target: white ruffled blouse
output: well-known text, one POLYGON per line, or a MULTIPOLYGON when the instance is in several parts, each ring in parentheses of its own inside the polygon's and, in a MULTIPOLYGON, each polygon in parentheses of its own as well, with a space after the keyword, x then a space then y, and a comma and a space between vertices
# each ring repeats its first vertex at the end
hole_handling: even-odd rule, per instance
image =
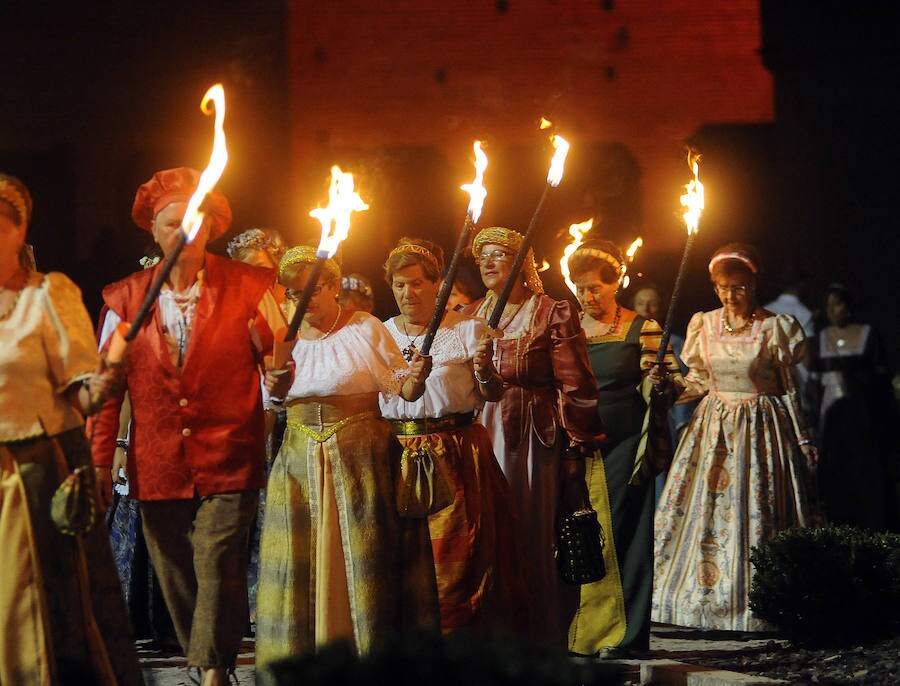
MULTIPOLYGON (((472 361, 479 338, 488 330, 485 320, 450 311, 446 315, 436 334, 430 351, 433 367, 427 380, 424 395, 415 402, 406 401, 398 395, 379 398, 383 416, 390 419, 407 419, 438 418, 449 414, 470 412, 484 404, 477 390, 472 361)), ((411 344, 421 346, 422 336, 412 339, 405 335, 390 318, 384 324, 399 347, 405 347, 411 344)))
POLYGON ((295 364, 294 379, 285 402, 303 398, 348 395, 379 392, 388 397, 397 395, 408 374, 409 367, 396 343, 382 323, 376 317, 364 312, 355 312, 344 327, 323 338, 314 340, 298 338, 291 354, 295 364))

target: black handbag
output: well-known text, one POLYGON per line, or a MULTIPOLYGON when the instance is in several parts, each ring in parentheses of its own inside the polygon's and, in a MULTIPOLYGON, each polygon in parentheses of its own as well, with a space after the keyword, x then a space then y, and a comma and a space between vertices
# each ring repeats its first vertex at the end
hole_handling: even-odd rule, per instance
POLYGON ((605 577, 606 571, 603 555, 605 538, 596 513, 593 509, 581 509, 572 513, 559 516, 556 525, 556 559, 561 577, 567 584, 579 585, 599 581, 605 577))

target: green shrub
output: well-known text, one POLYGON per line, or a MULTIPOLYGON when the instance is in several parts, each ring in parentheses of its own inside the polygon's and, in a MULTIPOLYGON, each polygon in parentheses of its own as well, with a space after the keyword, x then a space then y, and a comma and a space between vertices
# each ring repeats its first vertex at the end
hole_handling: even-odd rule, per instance
POLYGON ((751 609, 761 618, 775 625, 789 637, 798 642, 816 644, 842 644, 880 636, 900 628, 900 535, 872 532, 847 526, 785 530, 766 543, 751 549, 751 561, 756 569, 749 596, 751 609))

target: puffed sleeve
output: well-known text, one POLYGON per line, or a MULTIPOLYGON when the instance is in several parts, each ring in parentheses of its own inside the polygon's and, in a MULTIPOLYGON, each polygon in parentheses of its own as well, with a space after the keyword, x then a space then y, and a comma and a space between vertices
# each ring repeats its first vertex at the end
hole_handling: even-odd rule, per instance
POLYGON ((802 410, 798 390, 790 368, 805 360, 807 340, 803 329, 797 318, 789 314, 780 314, 775 316, 769 344, 772 357, 779 373, 783 389, 782 398, 790 416, 798 440, 809 440, 809 434, 805 414, 802 410))
MULTIPOLYGON (((641 354, 640 361, 641 371, 645 374, 655 365, 663 330, 655 320, 645 320, 640 330, 641 354)), ((673 351, 671 344, 667 344, 663 362, 671 375, 681 377, 681 372, 679 362, 673 351)))
POLYGON ((682 353, 682 361, 687 367, 689 371, 683 378, 683 383, 685 390, 679 398, 679 402, 686 402, 697 398, 707 393, 709 389, 709 371, 706 367, 703 351, 703 339, 705 335, 703 324, 703 312, 698 312, 693 315, 687 327, 686 337, 682 353))
POLYGON ((807 341, 803 328, 799 322, 792 314, 780 314, 775 316, 772 333, 769 343, 772 356, 778 366, 791 367, 804 361, 806 355, 807 341))
POLYGON ((51 378, 58 393, 63 393, 72 383, 88 377, 96 370, 99 361, 92 324, 82 300, 80 289, 67 277, 60 273, 49 273, 46 277, 45 297, 46 321, 43 338, 51 378))
POLYGON ((597 411, 598 387, 588 358, 586 340, 579 319, 568 301, 557 301, 552 307, 549 319, 549 328, 551 344, 550 351, 554 380, 557 391, 561 426, 568 434, 570 445, 583 455, 587 455, 598 447, 602 438, 603 428, 597 411))
POLYGON ((380 392, 387 398, 399 395, 401 388, 409 373, 409 366, 395 341, 383 323, 373 316, 366 314, 362 330, 366 339, 371 347, 373 355, 370 369, 379 387, 380 392))

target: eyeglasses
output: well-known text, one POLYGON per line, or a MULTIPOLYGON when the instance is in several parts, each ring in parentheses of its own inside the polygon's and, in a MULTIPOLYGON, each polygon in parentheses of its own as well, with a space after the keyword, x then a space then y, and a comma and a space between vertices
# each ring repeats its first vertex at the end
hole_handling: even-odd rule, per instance
POLYGON ((722 286, 717 284, 713 286, 714 290, 718 295, 723 296, 730 294, 743 296, 747 294, 749 287, 748 285, 744 284, 733 286, 722 286))
POLYGON ((490 252, 484 252, 477 256, 475 260, 476 264, 480 266, 483 262, 496 261, 507 261, 512 255, 508 252, 498 248, 490 252))
MULTIPOLYGON (((287 300, 294 302, 298 302, 303 289, 297 289, 285 288, 285 296, 287 300)), ((332 283, 330 279, 329 281, 317 283, 313 288, 311 294, 311 298, 319 295, 324 287, 332 283)))

